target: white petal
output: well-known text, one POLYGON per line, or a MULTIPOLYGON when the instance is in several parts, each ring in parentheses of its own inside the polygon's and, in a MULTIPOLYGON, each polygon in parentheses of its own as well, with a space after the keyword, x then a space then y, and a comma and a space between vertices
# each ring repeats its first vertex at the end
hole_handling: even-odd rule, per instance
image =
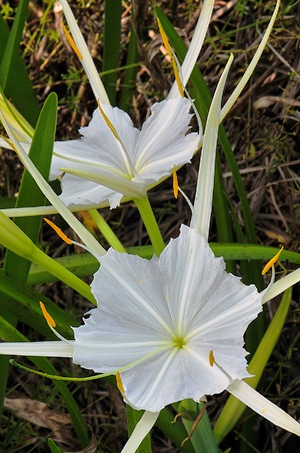
POLYGON ((235 381, 230 385, 228 386, 227 390, 231 393, 237 398, 257 413, 273 423, 278 426, 299 436, 300 436, 300 424, 294 419, 290 416, 284 411, 264 397, 251 387, 243 381, 235 381))
POLYGON ((110 104, 105 90, 103 85, 88 49, 80 30, 76 22, 75 18, 67 1, 65 0, 61 0, 61 6, 62 6, 72 34, 75 42, 83 58, 81 62, 88 77, 95 95, 96 99, 106 104, 110 104))
POLYGON ((264 292, 262 304, 263 302, 263 304, 274 298, 278 295, 280 294, 300 281, 300 268, 288 274, 279 280, 274 283, 267 292, 264 292))
POLYGON ((73 351, 74 341, 62 342, 64 341, 47 341, 43 342, 14 342, 0 343, 0 354, 5 355, 33 356, 50 357, 73 357, 73 351))
POLYGON ((135 428, 126 444, 120 453, 134 453, 154 425, 159 415, 159 411, 155 413, 146 411, 141 418, 135 427, 135 428))
POLYGON ((190 110, 192 105, 190 99, 178 97, 178 98, 169 100, 154 104, 151 109, 151 115, 143 125, 136 147, 135 154, 133 158, 139 174, 145 177, 150 177, 156 179, 160 178, 163 174, 172 172, 175 164, 178 167, 185 163, 189 162, 198 147, 199 141, 199 134, 193 133, 186 135, 188 131, 191 118, 190 110))
POLYGON ((110 206, 112 209, 119 205, 122 198, 123 194, 117 192, 104 186, 102 186, 94 182, 68 174, 64 174, 61 182, 62 186, 62 193, 60 197, 64 204, 71 209, 79 205, 83 206, 83 207, 96 205, 101 207, 110 206))
MULTIPOLYGON (((7 149, 13 149, 5 140, 0 138, 0 147, 7 149)), ((28 153, 28 152, 30 148, 31 143, 27 142, 21 142, 21 145, 26 152, 28 153)))
MULTIPOLYGON (((199 18, 196 27, 192 41, 184 60, 182 66, 181 70, 182 74, 182 83, 185 88, 191 73, 195 65, 208 29, 213 9, 214 4, 214 0, 205 0, 203 4, 199 18)), ((175 81, 169 94, 169 97, 175 97, 178 93, 177 83, 175 81)))
POLYGON ((203 237, 208 240, 209 229, 211 214, 214 183, 215 165, 215 160, 221 108, 221 101, 225 84, 229 70, 233 60, 233 56, 231 55, 228 61, 217 86, 208 114, 204 137, 196 190, 193 213, 191 221, 191 227, 196 228, 203 237))
POLYGON ((107 253, 95 238, 79 221, 66 207, 48 183, 43 177, 33 163, 21 145, 14 136, 9 125, 0 110, 0 116, 2 117, 2 121, 19 157, 23 164, 32 176, 43 193, 67 222, 74 230, 86 245, 91 249, 96 251, 100 255, 107 253))
MULTIPOLYGON (((118 172, 128 175, 128 164, 126 156, 120 143, 115 137, 104 120, 98 108, 93 113, 92 119, 88 126, 80 129, 82 139, 55 143, 54 154, 57 158, 62 159, 55 163, 55 168, 64 167, 79 169, 81 164, 99 167, 100 172, 102 167, 114 169, 118 172)), ((133 127, 132 123, 128 115, 120 109, 107 106, 104 109, 111 120, 128 153, 130 153, 134 148, 139 134, 139 130, 133 127)))
POLYGON ((93 190, 94 186, 83 185, 80 189, 80 180, 69 177, 63 177, 62 191, 61 198, 68 206, 80 204, 103 203, 108 200, 112 208, 118 205, 122 197, 139 198, 144 197, 148 188, 152 186, 163 177, 170 174, 174 168, 190 161, 198 146, 199 140, 199 134, 194 133, 186 135, 189 128, 191 102, 187 99, 178 98, 155 104, 152 108, 152 113, 144 124, 141 132, 134 127, 129 116, 121 110, 110 106, 102 106, 105 113, 115 128, 120 141, 116 137, 109 128, 99 110, 95 110, 93 117, 88 127, 80 129, 82 139, 63 142, 56 142, 50 175, 59 175, 63 171, 74 177, 85 179, 110 189, 110 192, 99 187, 99 193, 93 190), (74 192, 74 202, 70 200, 74 192))
MULTIPOLYGON (((141 198, 145 196, 147 191, 147 186, 155 181, 152 179, 148 179, 134 178, 130 179, 121 175, 118 175, 113 171, 102 169, 99 171, 95 171, 93 167, 82 166, 81 168, 77 170, 68 168, 62 168, 63 171, 74 176, 89 180, 97 183, 111 189, 124 195, 133 198, 141 198)), ((123 196, 121 194, 120 198, 123 196)))
POLYGON ((144 409, 152 411, 156 411, 160 410, 168 404, 190 398, 198 402, 205 394, 213 394, 222 392, 229 385, 229 379, 216 367, 210 367, 208 360, 208 350, 205 358, 202 357, 203 353, 194 356, 184 349, 173 349, 151 356, 148 360, 122 372, 121 377, 125 391, 124 395, 127 402, 133 407, 137 409, 144 409))
POLYGON ((222 109, 221 114, 221 122, 223 120, 230 110, 236 101, 253 73, 258 62, 266 45, 276 19, 280 5, 280 0, 276 0, 276 6, 269 23, 266 31, 255 53, 255 54, 238 84, 222 109))
POLYGON ((230 317, 230 313, 241 318, 238 322, 242 334, 249 322, 254 319, 261 310, 260 296, 254 285, 247 286, 242 283, 239 278, 227 273, 225 269, 225 264, 223 258, 216 258, 205 240, 194 230, 182 225, 180 235, 176 240, 171 241, 162 254, 159 260, 159 272, 165 288, 165 300, 174 326, 180 325, 184 334, 198 329, 202 326, 206 326, 212 330, 214 322, 218 324, 230 317))

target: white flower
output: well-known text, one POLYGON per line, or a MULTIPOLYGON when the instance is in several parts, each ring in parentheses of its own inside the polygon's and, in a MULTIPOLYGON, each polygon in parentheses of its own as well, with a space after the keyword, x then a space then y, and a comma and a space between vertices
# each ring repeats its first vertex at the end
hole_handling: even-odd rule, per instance
POLYGON ((111 249, 101 260, 101 267, 94 277, 92 289, 97 301, 98 307, 90 311, 84 325, 74 330, 75 337, 73 361, 83 367, 102 373, 112 372, 119 368, 124 390, 124 397, 133 408, 156 412, 167 405, 188 398, 198 401, 204 396, 222 392, 232 381, 249 376, 246 369, 247 364, 243 336, 248 325, 261 310, 261 297, 254 285, 245 286, 239 278, 227 273, 223 259, 215 257, 205 240, 194 230, 182 225, 180 236, 170 242, 159 258, 155 256, 149 261, 135 256, 119 253, 111 249), (210 363, 209 358, 213 353, 215 364, 210 363))
MULTIPOLYGON (((171 241, 159 257, 154 256, 150 261, 110 249, 106 255, 98 258, 102 266, 95 274, 92 289, 99 306, 88 312, 82 326, 74 329, 75 340, 34 343, 0 343, 0 354, 6 354, 71 357, 76 364, 96 372, 113 374, 120 373, 120 387, 126 401, 134 408, 146 410, 143 428, 147 432, 155 422, 160 410, 168 404, 189 398, 198 401, 204 396, 219 393, 226 389, 258 413, 274 423, 300 436, 300 424, 241 380, 248 376, 243 336, 247 327, 261 310, 263 298, 266 292, 258 293, 254 285, 245 286, 239 278, 227 273, 223 258, 215 258, 204 238, 194 229, 182 225, 180 236, 171 241)), ((137 430, 126 445, 138 445, 140 438, 137 430)))
MULTIPOLYGON (((198 149, 202 133, 202 127, 199 120, 199 132, 187 134, 191 117, 192 101, 181 96, 175 82, 167 99, 152 106, 150 115, 143 125, 141 131, 133 127, 130 117, 119 108, 110 106, 106 92, 67 0, 61 0, 61 4, 74 40, 72 45, 78 56, 88 77, 99 107, 94 113, 90 125, 80 130, 82 139, 55 143, 50 174, 50 179, 55 179, 64 172, 62 179, 62 189, 61 200, 73 210, 81 206, 86 208, 107 206, 116 207, 122 199, 143 198, 149 189, 168 176, 176 169, 189 161, 198 149)), ((197 24, 193 40, 184 61, 181 73, 183 86, 186 85, 204 40, 214 4, 213 0, 206 0, 206 5, 197 24)), ((22 145, 27 152, 30 146, 31 137, 26 135, 22 145)), ((10 146, 5 141, 0 139, 0 146, 10 146)))
POLYGON ((113 132, 98 109, 94 113, 89 126, 81 129, 82 139, 56 143, 52 167, 52 173, 57 176, 63 171, 67 173, 62 177, 62 191, 61 198, 65 204, 71 207, 77 204, 84 205, 98 205, 108 199, 111 208, 117 207, 124 195, 133 198, 140 198, 145 196, 148 188, 156 184, 161 178, 169 175, 176 168, 190 161, 199 144, 199 134, 195 133, 187 134, 191 117, 190 111, 191 103, 187 98, 178 97, 154 104, 151 109, 151 115, 143 124, 141 131, 134 127, 128 114, 117 108, 109 105, 103 106, 103 110, 116 130, 117 134, 113 132))
MULTIPOLYGON (((56 142, 53 156, 52 174, 58 176, 62 169, 65 173, 62 179, 62 191, 61 198, 71 209, 77 206, 103 206, 109 204, 112 209, 121 203, 122 198, 143 198, 146 194, 147 190, 172 173, 177 168, 188 162, 199 147, 202 131, 201 124, 199 124, 199 133, 187 134, 189 128, 191 101, 181 97, 176 83, 167 99, 152 106, 150 117, 144 122, 141 132, 134 128, 129 116, 121 110, 110 106, 108 98, 73 14, 66 0, 62 0, 61 4, 74 40, 73 47, 78 55, 89 79, 97 101, 100 106, 95 112, 89 126, 80 130, 83 137, 78 141, 56 142)), ((183 85, 185 86, 195 63, 204 39, 213 8, 213 2, 209 0, 195 33, 195 39, 189 51, 182 70, 183 85)))

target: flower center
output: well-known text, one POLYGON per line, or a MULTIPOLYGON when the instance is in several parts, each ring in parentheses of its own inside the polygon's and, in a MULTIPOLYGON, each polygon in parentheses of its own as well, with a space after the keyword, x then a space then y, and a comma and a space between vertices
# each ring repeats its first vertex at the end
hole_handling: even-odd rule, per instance
POLYGON ((187 344, 187 340, 181 335, 177 335, 173 334, 172 339, 174 347, 175 348, 181 349, 187 344))

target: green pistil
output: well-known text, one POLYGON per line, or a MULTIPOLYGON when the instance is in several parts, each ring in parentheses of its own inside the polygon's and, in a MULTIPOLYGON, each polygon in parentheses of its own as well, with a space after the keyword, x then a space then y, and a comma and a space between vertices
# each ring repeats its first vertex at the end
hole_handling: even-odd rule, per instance
POLYGON ((182 349, 187 343, 186 339, 180 335, 174 335, 172 339, 175 348, 182 349))

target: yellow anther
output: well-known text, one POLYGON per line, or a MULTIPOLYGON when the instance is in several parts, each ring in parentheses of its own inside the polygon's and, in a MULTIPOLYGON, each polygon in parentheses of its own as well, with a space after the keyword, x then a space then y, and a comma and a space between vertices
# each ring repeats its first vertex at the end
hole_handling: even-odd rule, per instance
POLYGON ((68 244, 72 244, 73 243, 72 240, 67 237, 58 226, 56 226, 53 222, 46 218, 44 218, 44 221, 50 225, 55 231, 62 240, 68 244))
POLYGON ((268 270, 276 263, 279 258, 279 257, 282 252, 284 247, 282 246, 278 253, 266 264, 262 271, 262 275, 265 275, 268 270))
POLYGON ((121 142, 121 140, 115 128, 108 117, 105 113, 100 104, 100 100, 98 100, 98 107, 100 111, 101 115, 102 115, 105 122, 109 128, 116 139, 120 142, 121 142))
POLYGON ((63 23, 62 21, 62 23, 63 29, 67 39, 74 52, 76 53, 77 57, 81 60, 83 60, 83 57, 75 43, 71 35, 63 23))
POLYGON ((118 371, 116 374, 116 383, 119 390, 122 395, 125 393, 125 390, 122 382, 120 373, 118 371))
POLYGON ((161 24, 160 20, 157 18, 159 28, 163 43, 169 56, 171 57, 173 69, 179 92, 182 97, 184 97, 184 93, 179 73, 177 65, 167 37, 165 33, 161 24))
POLYGON ((212 368, 215 362, 214 353, 213 355, 213 350, 210 350, 209 353, 209 363, 212 368))
POLYGON ((53 327, 54 329, 56 326, 56 324, 54 320, 47 311, 44 304, 40 301, 40 307, 42 311, 43 315, 47 322, 49 326, 53 327))
POLYGON ((178 186, 179 188, 178 183, 178 179, 176 171, 176 167, 174 165, 173 178, 173 190, 174 196, 177 200, 178 196, 178 189, 179 191, 178 186))
POLYGON ((157 20, 160 32, 163 42, 164 45, 168 54, 172 59, 173 57, 173 56, 171 48, 169 44, 168 39, 164 31, 160 21, 158 17, 157 20))

